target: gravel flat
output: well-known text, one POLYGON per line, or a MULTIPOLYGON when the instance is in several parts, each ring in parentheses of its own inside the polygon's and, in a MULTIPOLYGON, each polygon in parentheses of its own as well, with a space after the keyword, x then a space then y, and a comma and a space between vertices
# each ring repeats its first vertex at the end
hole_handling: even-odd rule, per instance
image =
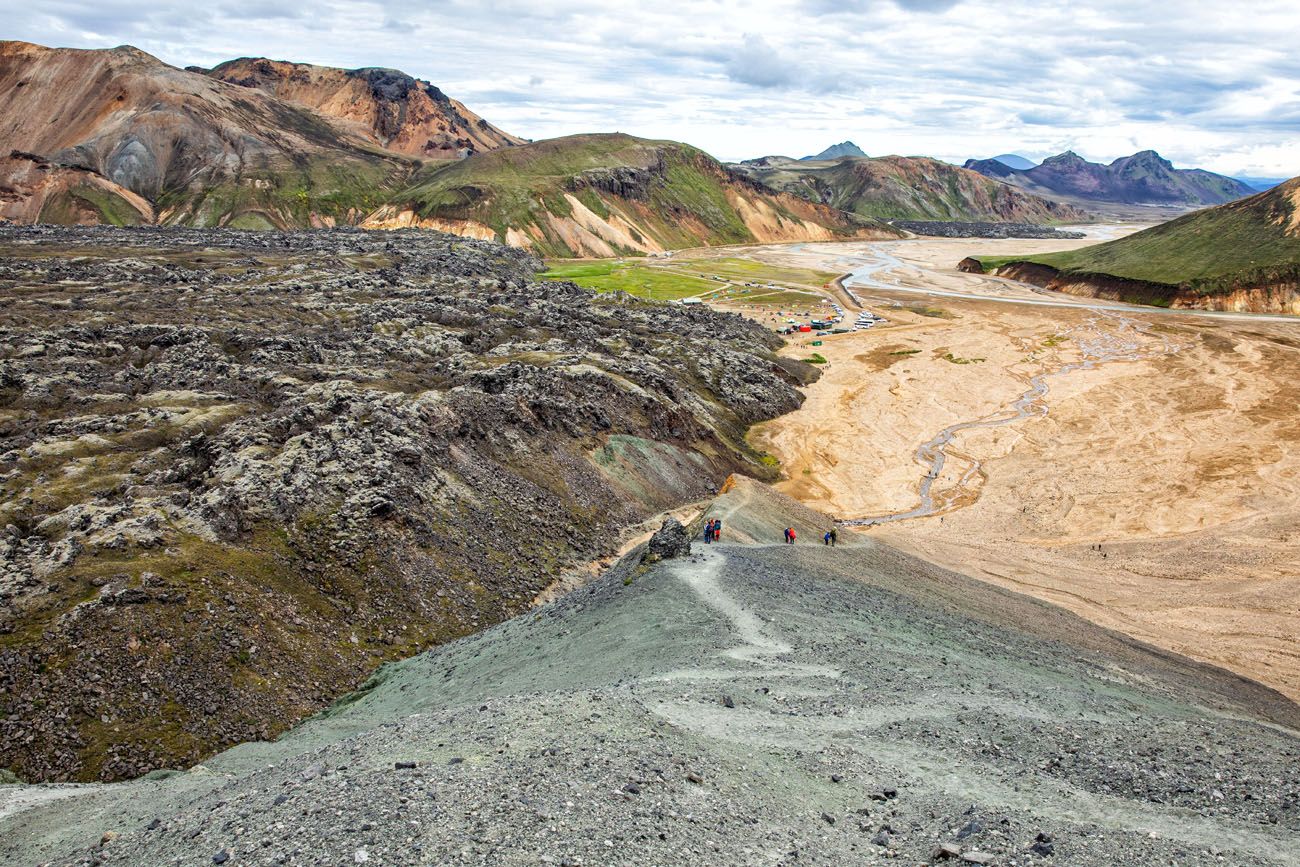
POLYGON ((1300 711, 1279 695, 1242 678, 1144 646, 1050 605, 964 578, 868 540, 832 549, 814 543, 816 515, 745 481, 722 495, 709 513, 727 515, 723 543, 644 567, 631 555, 598 581, 534 612, 382 670, 369 689, 271 742, 238 746, 195 769, 158 779, 76 788, 0 787, 0 861, 16 864, 772 864, 976 863, 999 864, 1300 864, 1300 711), (764 543, 790 523, 801 528, 799 546, 764 543))

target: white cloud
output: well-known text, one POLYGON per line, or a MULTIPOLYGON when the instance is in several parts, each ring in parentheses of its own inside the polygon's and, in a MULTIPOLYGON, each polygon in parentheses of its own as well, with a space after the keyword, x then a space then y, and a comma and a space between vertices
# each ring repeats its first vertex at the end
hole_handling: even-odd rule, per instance
POLYGON ((804 154, 850 137, 870 153, 924 153, 955 161, 1009 151, 1037 158, 1068 148, 1105 161, 1150 146, 1180 165, 1259 175, 1300 175, 1300 57, 1287 40, 1300 31, 1300 8, 1280 0, 1230 4, 1221 0, 1181 0, 1177 8, 1128 0, 708 0, 654 3, 624 0, 322 0, 301 16, 268 15, 266 5, 244 0, 212 0, 200 5, 159 0, 45 0, 34 8, 24 0, 0 0, 9 36, 50 44, 103 47, 130 42, 177 65, 209 65, 239 55, 262 55, 334 65, 395 67, 429 80, 502 127, 531 138, 612 129, 690 141, 728 159, 771 153, 804 154))

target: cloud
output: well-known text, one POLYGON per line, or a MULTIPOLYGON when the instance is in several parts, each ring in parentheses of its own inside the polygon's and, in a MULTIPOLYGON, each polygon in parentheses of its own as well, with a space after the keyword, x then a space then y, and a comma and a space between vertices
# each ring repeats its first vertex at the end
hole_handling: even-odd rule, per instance
POLYGON ((746 34, 726 64, 727 73, 735 81, 764 88, 771 88, 794 85, 799 78, 795 65, 790 59, 781 55, 760 35, 746 34))
POLYGON ((282 7, 246 0, 41 0, 0 0, 8 36, 48 44, 101 48, 129 42, 175 65, 211 65, 234 56, 263 55, 346 67, 391 66, 429 80, 499 126, 529 138, 611 129, 690 141, 723 157, 738 158, 773 152, 808 153, 849 137, 871 153, 926 153, 953 161, 1009 151, 1041 156, 1071 148, 1090 158, 1109 160, 1147 146, 1180 164, 1262 175, 1300 175, 1300 55, 1281 36, 1300 31, 1300 9, 1282 0, 1254 0, 1247 14, 1225 15, 1222 0, 1182 0, 1175 16, 1162 6, 1113 0, 693 0, 687 17, 679 3, 645 3, 638 0, 460 0, 319 0, 310 7, 282 7))

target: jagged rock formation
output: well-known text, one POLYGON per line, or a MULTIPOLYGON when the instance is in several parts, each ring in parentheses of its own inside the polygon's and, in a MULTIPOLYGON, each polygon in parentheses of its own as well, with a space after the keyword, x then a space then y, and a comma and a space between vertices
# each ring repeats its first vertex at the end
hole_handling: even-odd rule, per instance
POLYGON ((654 533, 647 544, 647 560, 651 562, 689 555, 691 551, 691 544, 687 529, 674 517, 669 516, 663 523, 659 530, 654 533))
POLYGON ((809 367, 771 354, 780 339, 735 316, 591 293, 568 284, 531 282, 540 262, 518 250, 426 232, 259 233, 7 227, 0 229, 0 290, 17 300, 0 311, 0 749, 4 765, 28 780, 115 779, 200 760, 225 745, 274 735, 362 681, 375 666, 520 613, 563 569, 608 554, 622 527, 707 494, 734 469, 769 473, 742 442, 748 425, 798 406, 796 384, 816 375, 809 367))
POLYGON ((734 168, 765 184, 810 200, 870 218, 934 221, 985 221, 1041 224, 1084 221, 1090 215, 1080 208, 1035 196, 961 168, 931 158, 890 156, 864 159, 846 157, 832 161, 813 162, 797 161, 781 157, 767 157, 738 164, 734 168))
POLYGON ((424 158, 452 159, 483 151, 520 144, 524 141, 495 127, 429 83, 392 69, 368 68, 348 70, 260 58, 243 58, 223 63, 205 73, 211 77, 237 85, 254 88, 351 124, 353 129, 387 150, 424 158))
POLYGON ((477 155, 461 162, 424 171, 415 183, 365 222, 372 227, 422 226, 479 238, 493 238, 549 256, 608 256, 729 243, 900 237, 900 233, 875 221, 779 192, 723 165, 696 148, 675 142, 645 140, 622 134, 570 136, 477 155))
POLYGON ((1118 240, 1070 251, 1019 257, 982 257, 963 261, 964 269, 986 271, 1068 293, 1163 306, 1300 315, 1300 177, 1257 195, 1190 214, 1118 240))
POLYGON ((1224 203, 1254 194, 1255 190, 1240 181, 1199 169, 1179 170, 1154 151, 1147 150, 1114 161, 1108 165, 1092 163, 1070 151, 1046 159, 1040 165, 1027 169, 1015 168, 997 159, 967 161, 964 167, 1033 193, 1084 201, 1131 204, 1154 204, 1199 207, 1224 203))

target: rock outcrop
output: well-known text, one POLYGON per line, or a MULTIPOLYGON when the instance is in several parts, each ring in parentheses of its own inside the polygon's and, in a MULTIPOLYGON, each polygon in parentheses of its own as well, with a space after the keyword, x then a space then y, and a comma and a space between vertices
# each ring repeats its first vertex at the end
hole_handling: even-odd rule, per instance
POLYGON ((540 262, 519 250, 437 234, 342 231, 285 234, 233 231, 70 229, 0 227, 0 288, 13 300, 0 314, 0 754, 26 780, 116 779, 194 762, 233 742, 269 738, 363 681, 376 666, 517 614, 562 570, 609 554, 623 526, 708 494, 733 470, 769 472, 742 444, 747 425, 796 407, 802 366, 772 354, 780 339, 735 316, 592 293, 569 284, 532 282, 540 262))
POLYGON ((650 562, 684 556, 691 553, 691 543, 687 530, 675 517, 669 516, 663 523, 659 530, 655 532, 647 544, 646 559, 650 562))

